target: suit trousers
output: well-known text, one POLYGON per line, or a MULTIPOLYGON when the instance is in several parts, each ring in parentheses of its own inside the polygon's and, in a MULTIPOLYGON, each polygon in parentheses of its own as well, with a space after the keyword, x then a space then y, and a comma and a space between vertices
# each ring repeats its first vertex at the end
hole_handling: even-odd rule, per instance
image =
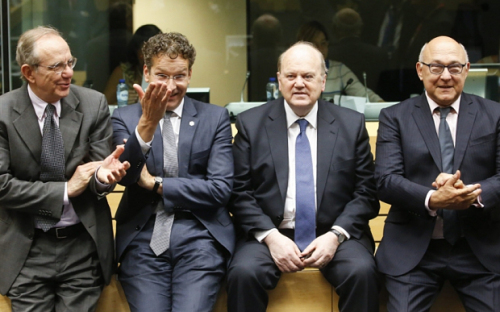
POLYGON ((104 283, 95 244, 88 232, 84 231, 75 237, 59 239, 49 234, 37 231, 25 263, 7 295, 11 300, 13 312, 20 312, 29 311, 34 312, 61 311, 95 311, 104 283))
POLYGON ((218 291, 224 276, 226 267, 226 256, 224 248, 216 241, 208 231, 195 217, 182 219, 175 219, 172 228, 169 249, 159 256, 155 255, 149 246, 153 230, 156 215, 152 215, 143 228, 127 247, 122 256, 119 273, 119 279, 132 312, 147 312, 151 311, 160 312, 208 312, 212 310, 217 298, 218 291))
MULTIPOLYGON (((267 291, 275 288, 279 280, 281 273, 272 258, 269 249, 265 243, 260 243, 253 238, 244 238, 237 241, 234 257, 229 266, 227 279, 228 305, 228 312, 265 312, 268 304, 268 296, 267 291)), ((379 311, 379 297, 380 279, 373 256, 362 244, 351 238, 340 245, 332 261, 325 267, 321 271, 324 276, 335 288, 339 296, 339 311, 379 311)))
POLYGON ((440 291, 445 281, 448 279, 457 292, 467 311, 493 312, 498 310, 500 306, 500 275, 487 270, 476 258, 465 238, 462 238, 453 246, 443 239, 432 240, 423 258, 417 266, 409 272, 400 276, 386 276, 386 286, 389 294, 388 311, 400 312, 409 311, 415 312, 422 311, 429 311, 433 303, 440 291))

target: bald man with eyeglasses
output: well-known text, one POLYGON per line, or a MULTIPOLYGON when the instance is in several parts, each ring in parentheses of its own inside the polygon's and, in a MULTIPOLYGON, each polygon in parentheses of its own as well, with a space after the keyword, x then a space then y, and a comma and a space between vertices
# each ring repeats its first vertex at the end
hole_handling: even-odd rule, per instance
POLYGON ((424 94, 382 110, 379 119, 375 177, 377 181, 379 198, 391 205, 385 225, 383 238, 376 254, 378 268, 385 276, 385 283, 389 294, 388 311, 429 311, 445 280, 449 281, 459 295, 467 311, 498 311, 500 290, 500 104, 462 91, 470 66, 465 48, 450 37, 441 36, 433 39, 422 48, 416 67, 417 73, 425 88, 424 94))

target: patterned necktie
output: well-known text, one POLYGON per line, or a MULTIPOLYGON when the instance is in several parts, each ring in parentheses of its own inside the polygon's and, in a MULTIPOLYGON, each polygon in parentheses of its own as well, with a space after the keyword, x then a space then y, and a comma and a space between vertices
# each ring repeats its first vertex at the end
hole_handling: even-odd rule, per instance
MULTIPOLYGON (((156 211, 156 217, 152 237, 150 242, 150 246, 154 253, 158 256, 163 253, 169 248, 171 231, 174 219, 174 213, 167 213, 163 208, 163 201, 160 201, 156 211)), ((162 132, 163 144, 163 171, 164 177, 178 177, 178 168, 177 149, 174 131, 170 119, 172 112, 168 110, 165 115, 162 132)))
MULTIPOLYGON (((42 143, 40 180, 44 182, 53 181, 66 181, 64 174, 65 172, 64 146, 61 132, 54 119, 55 106, 51 104, 47 104, 45 111, 46 115, 44 123, 42 143)), ((59 220, 52 218, 41 216, 35 216, 35 224, 37 228, 41 228, 45 232, 55 225, 59 220)))
MULTIPOLYGON (((453 174, 454 146, 452 136, 446 118, 451 109, 449 106, 445 108, 439 108, 440 112, 439 138, 441 150, 442 164, 443 172, 453 174)), ((457 242, 461 235, 457 212, 449 209, 442 209, 440 215, 443 219, 443 236, 449 243, 453 245, 457 242)))
POLYGON ((307 120, 300 119, 296 121, 300 127, 300 132, 296 139, 295 162, 296 196, 295 232, 294 237, 295 242, 301 251, 305 249, 316 237, 316 226, 315 221, 316 217, 315 204, 315 198, 314 181, 312 159, 309 141, 306 135, 306 128, 308 124, 307 120))

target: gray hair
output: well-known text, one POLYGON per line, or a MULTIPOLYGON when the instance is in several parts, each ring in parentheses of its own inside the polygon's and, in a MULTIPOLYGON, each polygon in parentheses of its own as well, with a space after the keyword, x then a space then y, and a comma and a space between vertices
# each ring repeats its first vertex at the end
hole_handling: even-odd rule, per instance
MULTIPOLYGON (((39 26, 23 33, 19 39, 16 50, 16 61, 20 67, 25 64, 30 65, 36 65, 39 61, 36 49, 35 50, 36 43, 39 39, 47 35, 58 36, 62 38, 62 34, 56 29, 50 26, 39 26)), ((21 79, 25 80, 24 76, 21 74, 21 79)))

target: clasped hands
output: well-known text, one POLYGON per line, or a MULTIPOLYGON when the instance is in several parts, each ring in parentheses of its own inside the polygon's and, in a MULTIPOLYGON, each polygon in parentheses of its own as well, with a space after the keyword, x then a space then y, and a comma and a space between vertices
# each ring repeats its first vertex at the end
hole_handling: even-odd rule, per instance
POLYGON ((482 192, 480 184, 475 184, 466 186, 460 178, 461 174, 458 169, 455 174, 443 173, 439 174, 435 181, 431 185, 437 189, 431 196, 429 202, 429 208, 432 210, 442 209, 463 210, 469 208, 472 204, 476 202, 478 197, 482 192))
POLYGON ((294 241, 285 236, 278 231, 272 231, 264 240, 270 251, 272 257, 279 270, 282 272, 295 272, 303 270, 306 267, 311 267, 322 268, 325 266, 332 260, 339 245, 337 236, 331 232, 328 232, 314 239, 309 246, 301 252, 294 241))

